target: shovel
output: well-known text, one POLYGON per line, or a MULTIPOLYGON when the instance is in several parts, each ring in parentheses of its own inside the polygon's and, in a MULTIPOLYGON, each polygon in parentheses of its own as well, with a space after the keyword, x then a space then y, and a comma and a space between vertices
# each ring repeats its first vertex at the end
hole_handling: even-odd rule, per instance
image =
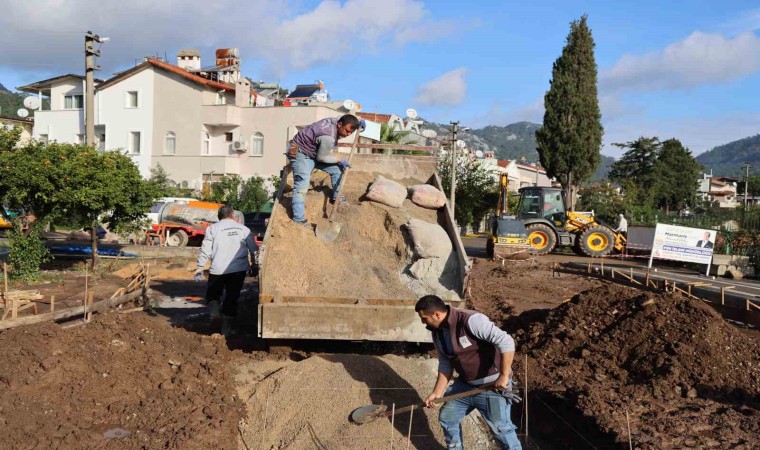
MULTIPOLYGON (((321 240, 327 242, 333 242, 340 233, 343 223, 334 221, 333 218, 340 202, 340 194, 348 174, 349 168, 345 167, 339 183, 335 188, 335 197, 336 199, 328 216, 327 219, 319 219, 315 229, 316 236, 321 240)), ((361 129, 357 128, 355 138, 347 161, 349 166, 353 155, 356 150, 360 135, 361 129)))
MULTIPOLYGON (((424 403, 421 403, 400 408, 395 409, 395 411, 387 411, 387 405, 367 405, 356 409, 352 412, 350 417, 353 422, 359 424, 369 423, 381 418, 386 418, 392 415, 411 411, 412 409, 424 407, 424 403)), ((433 400, 434 405, 460 398, 467 397, 488 391, 493 388, 494 383, 489 383, 468 391, 463 392, 446 396, 433 400)))

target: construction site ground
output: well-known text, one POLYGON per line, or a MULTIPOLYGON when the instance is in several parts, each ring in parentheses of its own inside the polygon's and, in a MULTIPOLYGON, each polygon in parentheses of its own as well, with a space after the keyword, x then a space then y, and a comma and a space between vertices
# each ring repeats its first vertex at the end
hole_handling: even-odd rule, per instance
MULTIPOLYGON (((86 275, 77 262, 46 272, 44 282, 22 288, 39 290, 46 298, 53 294, 75 306, 86 288, 105 298, 125 283, 124 277, 143 262, 150 262, 153 309, 134 311, 135 304, 93 318, 92 322, 44 323, 0 331, 0 432, 7 448, 340 449, 406 448, 444 448, 435 410, 415 410, 409 427, 410 414, 362 425, 351 424, 348 417, 355 408, 369 404, 404 406, 422 401, 435 381, 436 361, 429 345, 331 342, 327 341, 262 341, 256 337, 256 278, 247 278, 233 337, 224 338, 209 326, 206 307, 201 301, 205 285, 191 280, 192 258, 154 256, 151 260, 113 262, 109 270, 86 275)), ((523 402, 514 406, 512 415, 526 448, 628 448, 630 438, 634 448, 758 448, 760 442, 760 346, 757 331, 730 324, 703 302, 679 296, 624 287, 596 277, 556 271, 554 262, 566 256, 549 256, 526 261, 500 263, 476 257, 468 287, 467 305, 486 314, 515 337, 518 347, 514 369, 523 396, 527 361, 528 417, 523 402)), ((463 424, 466 448, 494 448, 486 428, 475 415, 463 424)))

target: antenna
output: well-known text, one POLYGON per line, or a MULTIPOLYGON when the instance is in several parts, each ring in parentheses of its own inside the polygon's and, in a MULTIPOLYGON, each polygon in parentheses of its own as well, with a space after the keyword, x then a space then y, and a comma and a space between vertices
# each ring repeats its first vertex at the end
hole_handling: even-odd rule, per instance
POLYGON ((410 108, 406 110, 406 114, 407 118, 412 119, 416 119, 418 116, 418 114, 416 110, 412 108, 410 108))
POLYGON ((484 152, 480 150, 478 150, 475 152, 475 156, 478 158, 482 158, 484 156, 484 152))
POLYGON ((463 140, 457 140, 456 143, 457 148, 458 148, 461 150, 465 148, 466 146, 466 142, 463 140))
POLYGON ((347 99, 343 102, 343 106, 346 110, 350 111, 354 109, 355 108, 355 104, 353 100, 347 99))
POLYGON ((17 110, 17 115, 22 118, 25 118, 29 116, 29 112, 28 110, 24 108, 19 108, 21 109, 17 110))
POLYGON ((23 100, 23 104, 26 108, 34 110, 38 109, 40 106, 40 101, 38 97, 36 96, 28 96, 23 100))

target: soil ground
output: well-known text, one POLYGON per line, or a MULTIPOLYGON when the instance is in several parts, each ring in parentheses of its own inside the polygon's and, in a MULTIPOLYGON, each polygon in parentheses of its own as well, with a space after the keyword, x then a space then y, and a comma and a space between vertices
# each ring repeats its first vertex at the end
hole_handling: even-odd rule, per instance
MULTIPOLYGON (((200 302, 205 284, 191 281, 190 260, 158 260, 152 267, 155 307, 152 311, 96 315, 93 322, 67 329, 48 323, 0 332, 0 431, 7 446, 18 448, 336 449, 379 448, 406 446, 410 416, 398 416, 393 426, 386 419, 360 426, 349 423, 348 417, 355 408, 368 404, 405 405, 421 401, 434 384, 436 362, 428 345, 409 345, 263 341, 256 339, 256 279, 248 278, 234 337, 224 338, 208 325, 206 307, 200 302)), ((628 448, 627 410, 632 439, 635 448, 758 448, 760 444, 760 350, 757 332, 736 329, 702 303, 625 288, 582 276, 554 273, 551 263, 529 261, 500 263, 477 259, 469 280, 467 302, 513 334, 519 347, 514 368, 518 381, 523 384, 527 354, 530 410, 530 444, 524 448, 628 448)), ((410 448, 444 448, 435 410, 414 411, 410 448)), ((34 288, 59 295, 69 287, 74 304, 83 292, 82 273, 69 273, 34 288)), ((472 449, 493 448, 482 423, 472 414, 463 426, 467 446, 472 449)), ((122 267, 119 273, 93 277, 88 288, 110 296, 134 267, 122 267)), ((511 414, 522 435, 525 427, 522 402, 511 414)))

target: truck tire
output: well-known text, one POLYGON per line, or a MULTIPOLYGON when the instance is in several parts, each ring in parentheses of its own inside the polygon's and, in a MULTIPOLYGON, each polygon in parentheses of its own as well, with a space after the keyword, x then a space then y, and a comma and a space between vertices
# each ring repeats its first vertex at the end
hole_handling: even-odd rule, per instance
POLYGON ((183 247, 187 245, 189 241, 189 237, 185 231, 180 229, 173 233, 169 235, 166 241, 166 246, 177 247, 183 247))
POLYGON ((582 231, 578 237, 579 242, 579 246, 584 255, 589 257, 604 256, 610 253, 614 247, 615 239, 614 234, 608 228, 597 225, 589 227, 582 231))
POLYGON ((528 238, 530 245, 530 252, 535 255, 542 255, 547 254, 554 250, 557 240, 554 230, 546 224, 537 223, 526 226, 526 231, 528 234, 528 238))

